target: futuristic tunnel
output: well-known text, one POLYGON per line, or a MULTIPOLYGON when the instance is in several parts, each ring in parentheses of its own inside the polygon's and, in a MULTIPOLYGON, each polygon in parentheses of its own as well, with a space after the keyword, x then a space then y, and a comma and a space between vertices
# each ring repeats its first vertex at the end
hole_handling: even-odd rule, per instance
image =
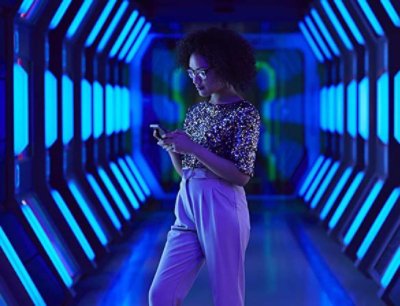
MULTIPOLYGON (((169 228, 173 222, 173 207, 180 180, 167 154, 155 143, 149 124, 158 123, 170 130, 181 128, 187 108, 201 100, 185 70, 178 66, 175 52, 177 41, 192 30, 214 26, 226 27, 237 31, 250 42, 255 51, 257 76, 245 95, 260 111, 262 123, 254 176, 246 186, 252 227, 246 262, 246 305, 333 305, 400 305, 400 0, 263 0, 214 0, 194 1, 170 0, 0 0, 0 305, 147 305, 147 295, 169 228)), ((213 305, 206 271, 202 271, 184 305, 213 305)))

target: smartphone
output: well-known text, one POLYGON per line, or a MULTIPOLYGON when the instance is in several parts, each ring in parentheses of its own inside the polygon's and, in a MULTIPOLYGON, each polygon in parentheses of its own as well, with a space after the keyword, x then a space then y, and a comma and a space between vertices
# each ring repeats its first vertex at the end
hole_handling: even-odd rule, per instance
POLYGON ((154 129, 156 132, 156 134, 157 138, 161 138, 160 139, 164 138, 164 137, 166 133, 166 132, 162 127, 161 128, 159 124, 150 124, 150 128, 154 129))

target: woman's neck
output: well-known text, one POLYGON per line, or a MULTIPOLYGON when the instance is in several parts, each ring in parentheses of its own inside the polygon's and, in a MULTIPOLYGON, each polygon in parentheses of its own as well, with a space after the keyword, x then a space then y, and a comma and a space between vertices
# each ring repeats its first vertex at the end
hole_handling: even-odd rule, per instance
POLYGON ((243 97, 233 90, 227 90, 226 92, 214 93, 211 96, 209 100, 210 103, 215 104, 228 104, 240 101, 241 100, 243 100, 243 97))

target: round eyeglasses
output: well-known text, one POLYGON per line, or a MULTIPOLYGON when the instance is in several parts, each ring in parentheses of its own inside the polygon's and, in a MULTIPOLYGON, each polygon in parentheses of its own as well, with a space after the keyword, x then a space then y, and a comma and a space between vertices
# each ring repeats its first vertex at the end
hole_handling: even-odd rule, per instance
POLYGON ((195 70, 188 68, 190 69, 187 69, 188 76, 192 79, 193 79, 197 76, 198 76, 203 80, 205 80, 207 78, 207 74, 211 67, 207 68, 200 68, 195 70))

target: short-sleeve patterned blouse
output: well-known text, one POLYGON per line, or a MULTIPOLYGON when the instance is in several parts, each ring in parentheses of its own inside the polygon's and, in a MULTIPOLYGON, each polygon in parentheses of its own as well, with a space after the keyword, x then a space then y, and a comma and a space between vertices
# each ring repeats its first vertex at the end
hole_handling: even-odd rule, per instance
MULTIPOLYGON (((256 108, 250 103, 245 100, 227 104, 214 104, 207 102, 200 102, 189 108, 184 123, 184 129, 193 141, 201 145, 217 155, 229 160, 233 162, 240 171, 252 177, 254 173, 256 154, 260 131, 260 115, 256 108)), ((182 162, 183 168, 205 168, 200 161, 190 154, 184 154, 182 162)))

